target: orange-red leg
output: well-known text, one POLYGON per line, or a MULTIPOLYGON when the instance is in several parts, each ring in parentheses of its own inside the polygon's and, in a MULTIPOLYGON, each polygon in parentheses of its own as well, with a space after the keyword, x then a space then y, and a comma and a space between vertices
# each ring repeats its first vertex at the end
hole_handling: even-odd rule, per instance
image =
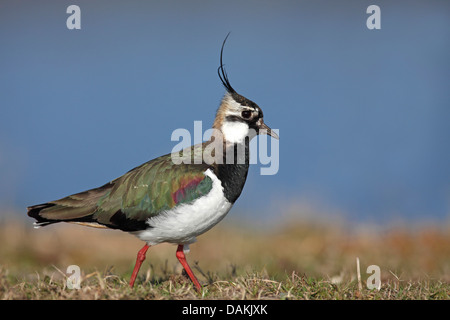
POLYGON ((186 260, 185 255, 183 249, 184 246, 183 245, 179 245, 177 249, 176 256, 184 268, 187 273, 194 284, 199 293, 200 291, 201 293, 201 286, 191 269, 188 264, 186 260))
POLYGON ((129 283, 130 287, 133 287, 134 285, 135 280, 139 272, 141 266, 144 260, 145 260, 146 254, 147 251, 150 246, 147 244, 138 252, 135 266, 129 283))

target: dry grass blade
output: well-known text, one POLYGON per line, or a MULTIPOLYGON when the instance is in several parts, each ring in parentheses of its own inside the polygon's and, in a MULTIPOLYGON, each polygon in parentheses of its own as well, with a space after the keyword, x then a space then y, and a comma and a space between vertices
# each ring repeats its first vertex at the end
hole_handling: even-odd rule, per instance
POLYGON ((382 237, 378 233, 349 231, 339 226, 298 224, 293 224, 276 231, 254 232, 234 226, 230 228, 224 226, 212 230, 193 246, 187 260, 194 261, 195 272, 208 280, 201 295, 197 294, 190 280, 177 274, 178 263, 173 245, 163 245, 152 248, 145 263, 149 268, 143 267, 133 289, 129 288, 128 282, 137 250, 142 246, 140 241, 122 232, 92 230, 87 228, 64 225, 36 231, 19 223, 0 224, 0 259, 0 299, 346 299, 450 299, 450 270, 448 264, 450 260, 450 235, 445 229, 429 228, 410 231, 401 229, 384 232, 382 237), (382 286, 378 292, 365 288, 365 267, 372 264, 380 266, 382 286), (78 265, 81 270, 81 289, 71 289, 66 286, 68 275, 63 271, 70 265, 78 265), (355 257, 357 257, 357 268, 355 273, 355 257), (201 261, 201 269, 195 261, 201 261))

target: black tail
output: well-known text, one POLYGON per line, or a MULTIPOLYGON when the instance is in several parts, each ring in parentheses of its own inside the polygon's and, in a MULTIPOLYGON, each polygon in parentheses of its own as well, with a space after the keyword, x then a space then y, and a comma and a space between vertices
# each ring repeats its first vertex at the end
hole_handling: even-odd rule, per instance
POLYGON ((114 183, 107 183, 101 187, 74 194, 61 199, 28 207, 27 215, 37 220, 35 221, 35 227, 45 226, 51 224, 61 222, 93 223, 95 224, 98 222, 92 217, 98 208, 97 205, 99 199, 112 189, 114 183))
POLYGON ((46 203, 42 204, 31 206, 27 208, 28 212, 27 211, 28 216, 33 218, 37 221, 33 223, 36 228, 43 226, 44 226, 55 223, 60 222, 59 220, 49 220, 40 216, 40 214, 41 210, 55 206, 55 204, 51 203, 46 203))

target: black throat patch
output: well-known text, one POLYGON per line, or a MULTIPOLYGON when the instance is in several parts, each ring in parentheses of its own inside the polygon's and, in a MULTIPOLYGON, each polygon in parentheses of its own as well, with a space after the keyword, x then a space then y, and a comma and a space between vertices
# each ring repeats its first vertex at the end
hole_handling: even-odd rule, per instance
POLYGON ((249 166, 249 140, 247 137, 242 145, 236 144, 228 148, 228 156, 233 151, 233 155, 228 161, 224 155, 223 164, 218 164, 215 168, 215 173, 221 182, 224 189, 224 195, 229 202, 233 204, 239 197, 243 189, 247 177, 249 166))

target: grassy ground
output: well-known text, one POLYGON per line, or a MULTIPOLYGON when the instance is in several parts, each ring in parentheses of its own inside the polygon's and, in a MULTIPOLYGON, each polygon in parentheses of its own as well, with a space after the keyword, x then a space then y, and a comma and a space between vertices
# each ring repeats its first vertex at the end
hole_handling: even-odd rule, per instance
POLYGON ((191 252, 186 258, 204 287, 202 295, 197 294, 189 280, 182 273, 182 269, 175 257, 175 246, 164 244, 150 248, 134 289, 128 288, 128 282, 137 254, 143 243, 134 237, 119 231, 102 230, 66 224, 55 225, 36 230, 20 222, 0 222, 0 299, 250 299, 450 299, 450 233, 448 227, 397 227, 385 230, 362 227, 349 228, 339 224, 329 224, 306 222, 297 222, 271 230, 255 230, 223 223, 198 239, 198 243, 191 245, 191 252), (365 282, 371 274, 366 272, 368 265, 378 265, 381 271, 381 290, 369 290, 365 282), (78 265, 81 271, 80 289, 68 289, 66 281, 70 274, 66 272, 68 265, 78 265), (360 282, 357 276, 356 257, 360 260, 360 282))

